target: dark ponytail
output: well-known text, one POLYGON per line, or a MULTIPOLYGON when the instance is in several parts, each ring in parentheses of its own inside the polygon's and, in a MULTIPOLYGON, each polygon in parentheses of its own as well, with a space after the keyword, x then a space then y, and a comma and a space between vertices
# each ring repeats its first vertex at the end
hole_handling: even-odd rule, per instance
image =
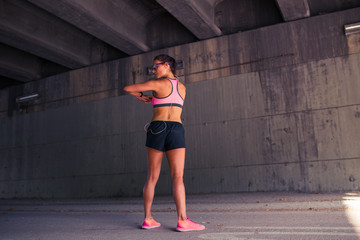
POLYGON ((169 65, 171 70, 174 75, 176 74, 176 63, 175 59, 167 55, 163 54, 157 56, 154 58, 154 62, 156 60, 163 62, 167 62, 169 65))

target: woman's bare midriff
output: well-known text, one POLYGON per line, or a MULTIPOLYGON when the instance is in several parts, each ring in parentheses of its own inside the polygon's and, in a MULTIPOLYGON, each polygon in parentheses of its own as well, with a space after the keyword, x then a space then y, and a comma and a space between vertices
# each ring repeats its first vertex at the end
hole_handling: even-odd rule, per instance
POLYGON ((181 118, 182 108, 175 106, 170 106, 168 107, 160 107, 154 108, 152 121, 173 121, 182 123, 181 118))

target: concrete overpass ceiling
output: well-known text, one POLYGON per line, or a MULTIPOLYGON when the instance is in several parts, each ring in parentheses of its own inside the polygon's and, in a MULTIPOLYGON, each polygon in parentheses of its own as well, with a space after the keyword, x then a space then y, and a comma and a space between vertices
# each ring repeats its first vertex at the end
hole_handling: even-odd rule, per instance
POLYGON ((163 12, 157 16, 152 19, 147 25, 147 35, 148 43, 151 49, 154 50, 170 47, 174 46, 193 42, 198 41, 198 38, 193 34, 168 12, 163 12), (160 27, 161 31, 159 31, 159 25, 160 27))
POLYGON ((151 51, 174 46, 271 25, 351 8, 360 7, 360 1, 356 0, 180 0, 176 1, 166 0, 0 0, 0 89, 14 85, 21 84, 61 73, 67 71, 151 51))
POLYGON ((69 68, 56 64, 34 55, 10 46, 0 43, 0 75, 1 75, 10 79, 15 79, 20 82, 25 83, 33 80, 67 71, 69 70, 69 68))
POLYGON ((245 31, 275 24, 283 22, 280 11, 276 5, 276 1, 260 0, 225 0, 218 3, 215 7, 215 17, 216 23, 219 27, 224 35, 229 34, 235 33, 241 31, 245 31))
POLYGON ((360 7, 360 1, 358 0, 307 0, 309 4, 311 16, 319 15, 333 12, 340 11, 352 8, 360 7))
POLYGON ((310 15, 310 11, 308 3, 308 0, 291 0, 293 1, 285 0, 276 0, 276 1, 281 12, 282 16, 285 21, 297 20, 303 18, 309 17, 310 15))
POLYGON ((214 5, 212 5, 212 2, 206 0, 198 1, 194 1, 180 0, 176 1, 170 0, 157 0, 158 4, 159 3, 177 19, 199 39, 206 39, 218 36, 220 36, 222 33, 218 26, 216 24, 214 20, 214 5))
POLYGON ((9 78, 2 76, 1 76, 2 74, 0 69, 0 90, 2 88, 4 88, 14 86, 22 84, 22 82, 12 79, 14 78, 9 78))

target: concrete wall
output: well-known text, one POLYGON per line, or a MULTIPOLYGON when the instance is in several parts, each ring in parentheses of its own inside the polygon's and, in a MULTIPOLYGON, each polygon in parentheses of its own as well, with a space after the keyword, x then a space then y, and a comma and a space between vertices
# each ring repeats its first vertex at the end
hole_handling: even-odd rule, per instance
MULTIPOLYGON (((151 118, 151 106, 142 104, 132 97, 123 95, 122 88, 129 83, 146 81, 149 77, 146 73, 146 67, 151 65, 152 58, 159 53, 167 53, 184 62, 184 69, 178 73, 186 84, 188 92, 183 116, 188 146, 185 175, 187 193, 258 191, 331 191, 360 189, 360 94, 360 34, 344 36, 343 25, 360 21, 360 8, 272 26, 140 55, 70 72, 17 87, 0 91, 0 197, 87 197, 110 196, 140 196, 146 176, 145 134, 143 127, 151 118), (15 96, 38 91, 42 97, 26 106, 19 106, 14 103, 15 96)), ((171 184, 167 165, 165 161, 157 190, 158 194, 171 194, 171 184)))

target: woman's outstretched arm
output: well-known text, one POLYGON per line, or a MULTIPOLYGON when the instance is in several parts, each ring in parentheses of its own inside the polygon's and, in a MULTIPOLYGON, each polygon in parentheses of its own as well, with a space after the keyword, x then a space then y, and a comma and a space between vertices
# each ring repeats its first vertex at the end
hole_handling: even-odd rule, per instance
POLYGON ((152 96, 144 95, 143 92, 150 91, 154 91, 156 92, 160 86, 158 82, 153 80, 152 80, 142 83, 128 85, 124 87, 124 91, 131 95, 136 96, 138 100, 142 101, 146 103, 151 103, 152 99, 152 96))

